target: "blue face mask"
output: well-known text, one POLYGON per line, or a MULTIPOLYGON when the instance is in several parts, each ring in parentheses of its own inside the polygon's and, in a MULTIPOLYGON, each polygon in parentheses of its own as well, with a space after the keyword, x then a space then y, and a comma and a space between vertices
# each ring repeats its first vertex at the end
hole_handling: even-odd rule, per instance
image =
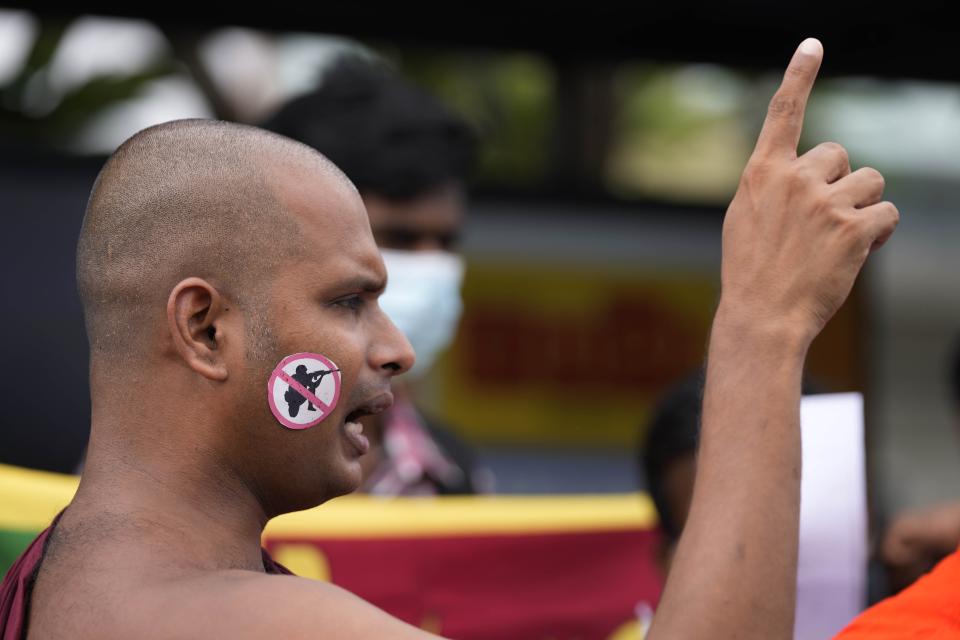
POLYGON ((385 249, 381 251, 388 274, 388 286, 379 301, 381 307, 409 340, 416 352, 416 363, 408 375, 412 377, 421 377, 432 368, 438 356, 452 341, 462 312, 461 286, 464 273, 464 262, 458 255, 442 251, 417 252, 385 249))

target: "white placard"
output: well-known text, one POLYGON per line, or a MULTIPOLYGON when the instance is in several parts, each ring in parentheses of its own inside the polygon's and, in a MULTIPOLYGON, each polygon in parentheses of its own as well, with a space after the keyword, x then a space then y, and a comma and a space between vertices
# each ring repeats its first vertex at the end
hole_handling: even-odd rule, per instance
POLYGON ((859 393, 806 396, 801 401, 802 468, 798 589, 795 640, 821 640, 832 637, 863 609, 865 603, 867 562, 867 523, 863 399, 859 393))

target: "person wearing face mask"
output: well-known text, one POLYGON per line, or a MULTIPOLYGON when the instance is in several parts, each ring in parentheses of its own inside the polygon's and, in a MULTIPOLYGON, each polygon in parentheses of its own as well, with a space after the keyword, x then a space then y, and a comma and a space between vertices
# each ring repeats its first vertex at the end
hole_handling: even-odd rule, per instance
POLYGON ((416 366, 394 384, 396 401, 391 411, 364 419, 364 431, 372 443, 371 453, 364 457, 365 476, 362 491, 380 495, 465 494, 492 491, 492 475, 478 465, 474 451, 447 427, 422 413, 415 405, 415 387, 454 338, 462 309, 461 288, 465 265, 456 251, 465 214, 467 177, 474 161, 476 140, 469 126, 429 95, 405 81, 380 62, 353 54, 344 54, 326 68, 318 88, 285 104, 262 126, 313 147, 335 162, 355 184, 366 206, 373 234, 382 254, 389 276, 388 286, 379 303, 412 344, 416 354, 416 366))

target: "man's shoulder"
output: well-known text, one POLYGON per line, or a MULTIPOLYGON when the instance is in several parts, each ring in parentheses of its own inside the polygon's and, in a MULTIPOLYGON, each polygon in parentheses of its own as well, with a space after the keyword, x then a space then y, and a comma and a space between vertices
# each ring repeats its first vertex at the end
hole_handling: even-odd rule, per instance
POLYGON ((85 593, 77 593, 75 585, 55 600, 64 605, 33 612, 32 631, 44 630, 57 637, 57 630, 72 629, 71 634, 85 637, 192 638, 228 637, 237 639, 272 638, 361 638, 374 636, 416 639, 427 637, 424 633, 397 620, 352 594, 332 584, 288 575, 269 574, 240 570, 223 570, 191 573, 173 577, 116 576, 99 584, 92 584, 85 593))
POLYGON ((351 593, 330 583, 285 575, 233 570, 212 572, 158 585, 144 594, 148 601, 140 604, 152 608, 155 616, 167 616, 164 603, 176 610, 179 619, 169 631, 178 637, 287 638, 361 638, 375 635, 411 639, 429 637, 425 633, 396 619, 351 593))

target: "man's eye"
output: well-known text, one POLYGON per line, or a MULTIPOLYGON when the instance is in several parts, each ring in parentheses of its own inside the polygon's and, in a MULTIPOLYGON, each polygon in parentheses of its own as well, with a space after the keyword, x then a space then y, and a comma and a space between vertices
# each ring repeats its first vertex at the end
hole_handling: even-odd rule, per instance
POLYGON ((364 302, 363 298, 359 295, 356 295, 338 300, 334 302, 335 305, 353 310, 355 311, 360 309, 364 302))

